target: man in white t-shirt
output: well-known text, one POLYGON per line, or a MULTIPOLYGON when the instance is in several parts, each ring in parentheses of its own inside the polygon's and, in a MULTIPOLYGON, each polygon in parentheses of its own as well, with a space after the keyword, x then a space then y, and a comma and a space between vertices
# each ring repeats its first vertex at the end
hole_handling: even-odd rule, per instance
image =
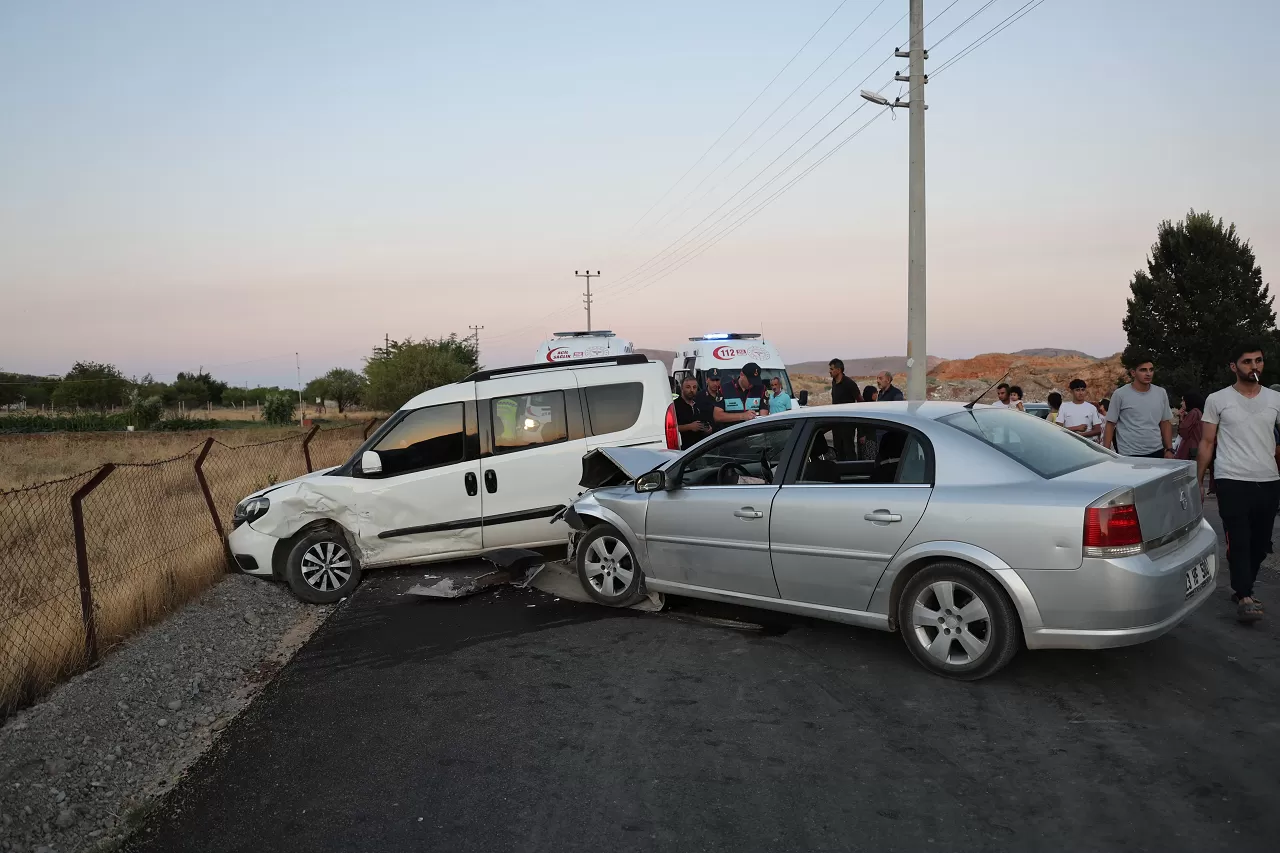
POLYGON ((1001 382, 996 388, 998 400, 991 404, 992 408, 1010 408, 1009 397, 1009 393, 1010 387, 1008 383, 1001 382))
POLYGON ((1259 568, 1268 552, 1280 502, 1280 468, 1277 464, 1276 426, 1280 425, 1280 393, 1260 384, 1264 360, 1260 343, 1243 343, 1234 349, 1230 366, 1237 382, 1208 396, 1204 405, 1202 438, 1196 461, 1198 482, 1203 490, 1204 477, 1212 458, 1219 511, 1227 541, 1227 556, 1237 616, 1241 622, 1253 622, 1263 617, 1262 605, 1252 594, 1259 568))
POLYGON ((1085 399, 1087 394, 1087 382, 1078 378, 1071 381, 1069 385, 1073 400, 1062 403, 1058 413, 1057 423, 1067 429, 1095 441, 1100 441, 1103 420, 1096 407, 1085 399))

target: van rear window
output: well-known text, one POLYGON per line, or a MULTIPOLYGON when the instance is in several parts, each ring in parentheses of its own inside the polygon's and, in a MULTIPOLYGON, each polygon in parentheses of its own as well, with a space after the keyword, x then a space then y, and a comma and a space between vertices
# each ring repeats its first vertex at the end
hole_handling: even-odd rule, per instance
POLYGON ((596 436, 623 431, 631 428, 638 420, 643 403, 644 385, 640 382, 629 382, 587 387, 583 389, 586 402, 588 420, 591 434, 596 436))

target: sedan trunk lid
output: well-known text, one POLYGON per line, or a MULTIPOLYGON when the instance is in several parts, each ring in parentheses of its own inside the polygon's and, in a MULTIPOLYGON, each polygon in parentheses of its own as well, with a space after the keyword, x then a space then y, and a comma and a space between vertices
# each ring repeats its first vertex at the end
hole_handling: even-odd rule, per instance
POLYGON ((1199 490, 1196 486, 1194 465, 1185 462, 1169 460, 1122 459, 1113 459, 1061 476, 1061 481, 1097 484, 1099 497, 1117 488, 1132 488, 1143 540, 1148 543, 1162 540, 1200 520, 1202 512, 1199 490))

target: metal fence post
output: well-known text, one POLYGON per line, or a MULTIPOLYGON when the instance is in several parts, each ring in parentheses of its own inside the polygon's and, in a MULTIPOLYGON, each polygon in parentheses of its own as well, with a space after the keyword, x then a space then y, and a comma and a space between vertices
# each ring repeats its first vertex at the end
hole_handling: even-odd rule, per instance
POLYGON ((367 439, 371 430, 377 422, 377 418, 371 418, 367 425, 365 427, 363 431, 362 437, 362 441, 367 439))
POLYGON ((313 425, 310 430, 304 438, 302 444, 302 448, 306 465, 306 469, 308 473, 313 471, 312 461, 309 450, 309 444, 319 429, 319 425, 313 425))
POLYGON ((96 619, 94 614, 91 584, 90 580, 82 503, 85 497, 101 484, 115 468, 114 463, 106 463, 82 486, 71 496, 71 506, 83 620, 86 634, 86 652, 89 663, 93 663, 97 658, 96 619))
POLYGON ((196 458, 194 465, 194 471, 212 519, 214 528, 222 544, 226 561, 226 570, 233 573, 236 568, 219 514, 202 466, 215 441, 214 437, 208 437, 196 458))

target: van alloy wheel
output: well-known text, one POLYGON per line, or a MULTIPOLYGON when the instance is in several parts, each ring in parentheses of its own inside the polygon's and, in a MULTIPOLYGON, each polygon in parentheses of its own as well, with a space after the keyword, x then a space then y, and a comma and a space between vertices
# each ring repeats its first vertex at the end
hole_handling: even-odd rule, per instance
POLYGON ((351 556, 343 545, 333 541, 316 542, 303 554, 301 562, 301 575, 307 585, 321 592, 329 592, 339 589, 350 579, 352 568, 351 556))

